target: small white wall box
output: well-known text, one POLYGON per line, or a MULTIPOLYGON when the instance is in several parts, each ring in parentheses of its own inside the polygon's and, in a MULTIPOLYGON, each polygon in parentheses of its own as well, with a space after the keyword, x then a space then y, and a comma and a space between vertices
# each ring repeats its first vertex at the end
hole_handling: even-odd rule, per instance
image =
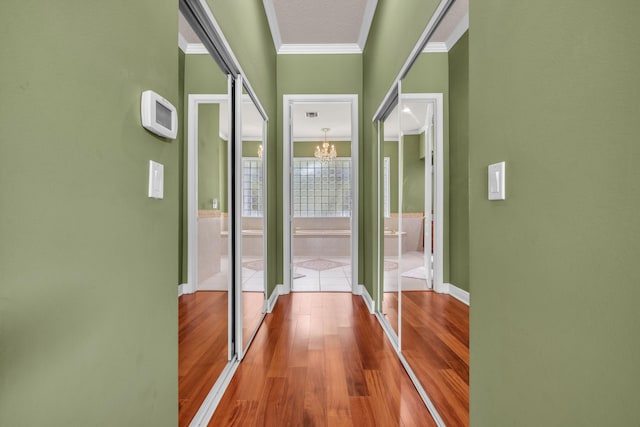
POLYGON ((163 164, 158 163, 151 160, 149 162, 149 178, 148 197, 156 199, 163 199, 164 175, 164 168, 163 164))
POLYGON ((141 101, 141 118, 143 127, 152 132, 160 136, 172 139, 176 138, 178 125, 176 108, 167 100, 152 90, 147 90, 142 92, 141 101))
POLYGON ((488 200, 505 200, 505 162, 500 162, 488 166, 488 200))

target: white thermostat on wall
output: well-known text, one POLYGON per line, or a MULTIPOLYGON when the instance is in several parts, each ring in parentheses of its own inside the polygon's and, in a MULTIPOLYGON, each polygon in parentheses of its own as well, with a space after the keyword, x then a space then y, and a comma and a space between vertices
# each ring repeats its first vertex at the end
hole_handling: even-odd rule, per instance
POLYGON ((141 101, 141 117, 143 127, 152 132, 160 136, 172 139, 176 138, 178 125, 176 108, 167 100, 152 90, 147 90, 142 92, 141 101))

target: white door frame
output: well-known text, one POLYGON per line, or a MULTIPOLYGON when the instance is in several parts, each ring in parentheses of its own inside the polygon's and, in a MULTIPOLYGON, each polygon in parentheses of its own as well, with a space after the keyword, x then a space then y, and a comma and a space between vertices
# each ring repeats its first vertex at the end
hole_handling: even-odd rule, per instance
MULTIPOLYGON (((187 207, 187 224, 188 228, 187 237, 187 285, 183 290, 185 294, 193 293, 197 290, 198 276, 198 223, 197 218, 198 208, 197 209, 198 182, 198 108, 200 104, 221 104, 229 102, 229 95, 213 94, 190 94, 188 97, 188 122, 187 145, 187 194, 188 198, 187 207)), ((231 255, 227 258, 231 259, 231 255)))
POLYGON ((304 95, 283 95, 283 232, 283 293, 290 293, 292 285, 292 222, 293 218, 291 206, 292 190, 291 182, 292 162, 292 146, 291 133, 292 127, 291 112, 293 104, 308 103, 349 103, 351 107, 351 149, 352 179, 351 192, 352 204, 351 227, 351 249, 352 293, 360 294, 362 289, 358 282, 358 237, 359 223, 358 219, 359 211, 359 149, 358 108, 358 94, 306 94, 304 95))
MULTIPOLYGON (((444 155, 444 118, 443 93, 402 93, 400 96, 401 101, 409 100, 430 102, 434 104, 434 122, 435 128, 433 145, 435 158, 434 161, 434 181, 433 185, 434 193, 434 204, 433 208, 435 213, 434 242, 434 256, 433 265, 434 275, 433 279, 434 291, 438 293, 449 293, 448 285, 443 283, 443 279, 444 255, 443 251, 444 225, 444 155)), ((428 183, 425 168, 425 190, 428 183)))

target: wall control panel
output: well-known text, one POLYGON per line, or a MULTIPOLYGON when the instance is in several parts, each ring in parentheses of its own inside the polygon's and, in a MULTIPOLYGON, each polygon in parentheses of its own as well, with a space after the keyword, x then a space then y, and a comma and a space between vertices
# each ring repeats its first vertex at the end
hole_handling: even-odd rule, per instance
POLYGON ((506 200, 505 185, 505 162, 500 162, 488 166, 488 200, 506 200))
POLYGON ((156 199, 163 199, 164 182, 164 167, 162 164, 149 160, 149 178, 148 197, 156 199))

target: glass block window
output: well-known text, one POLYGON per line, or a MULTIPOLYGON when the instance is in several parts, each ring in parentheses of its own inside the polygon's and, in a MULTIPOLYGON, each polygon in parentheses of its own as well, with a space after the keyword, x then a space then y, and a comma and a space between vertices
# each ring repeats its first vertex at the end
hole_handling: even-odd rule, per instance
POLYGON ((384 170, 383 172, 384 176, 383 180, 384 190, 383 188, 384 194, 384 217, 390 217, 390 157, 384 157, 384 170))
POLYGON ((293 167, 293 193, 294 217, 351 217, 351 158, 339 158, 329 162, 322 162, 313 158, 294 158, 293 167))
POLYGON ((243 217, 262 217, 264 208, 263 201, 263 176, 262 159, 258 158, 251 158, 243 157, 242 162, 242 179, 243 217))

